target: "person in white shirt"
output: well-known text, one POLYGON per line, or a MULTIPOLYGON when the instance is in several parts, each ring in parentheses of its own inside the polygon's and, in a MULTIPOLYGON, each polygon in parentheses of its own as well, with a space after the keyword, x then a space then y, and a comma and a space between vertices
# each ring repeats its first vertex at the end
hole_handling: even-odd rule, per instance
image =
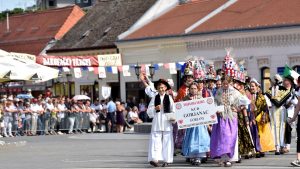
POLYGON ((164 163, 162 165, 163 167, 173 162, 174 144, 173 139, 173 135, 172 131, 173 131, 172 123, 175 122, 174 115, 174 102, 171 96, 165 93, 172 87, 168 84, 166 80, 161 79, 154 83, 155 88, 158 92, 151 100, 149 107, 155 107, 151 110, 147 111, 149 117, 153 117, 149 146, 148 155, 148 160, 152 166, 156 167, 160 167, 159 161, 162 161, 164 163))
POLYGON ((13 113, 16 113, 18 111, 14 104, 13 105, 13 101, 12 97, 9 97, 4 108, 4 124, 3 133, 4 137, 13 137, 12 132, 13 113))
POLYGON ((65 119, 66 116, 69 111, 66 106, 65 104, 65 100, 66 99, 62 98, 59 101, 59 103, 57 107, 58 109, 57 117, 58 123, 58 129, 57 133, 60 135, 64 133, 61 132, 62 129, 66 129, 66 125, 64 124, 66 124, 65 119))
POLYGON ((98 97, 91 106, 92 109, 99 115, 99 114, 103 109, 102 105, 100 103, 98 97))
POLYGON ((32 102, 31 108, 32 112, 31 123, 31 133, 32 135, 36 135, 37 133, 37 124, 38 116, 43 114, 44 110, 41 104, 41 101, 36 99, 33 99, 32 102))
MULTIPOLYGON (((295 106, 297 105, 298 101, 296 94, 295 96, 295 91, 292 87, 293 81, 287 78, 285 78, 283 82, 284 87, 288 90, 291 91, 291 95, 283 106, 284 115, 287 116, 287 121, 293 117, 294 113, 295 106)), ((288 123, 286 123, 285 128, 285 144, 284 148, 280 151, 282 151, 282 153, 287 153, 290 151, 290 147, 292 136, 292 128, 290 124, 288 123)))
POLYGON ((139 117, 138 109, 135 105, 130 112, 129 110, 128 117, 128 123, 131 124, 139 123, 143 123, 143 122, 139 117))
MULTIPOLYGON (((298 98, 298 102, 295 108, 293 117, 287 121, 289 122, 287 123, 291 124, 298 119, 297 122, 297 129, 296 127, 297 131, 297 159, 292 162, 291 161, 291 165, 298 167, 300 167, 300 91, 298 88, 298 91, 296 91, 296 95, 298 98)), ((299 87, 300 87, 300 75, 297 80, 298 86, 299 87)))
POLYGON ((46 135, 47 135, 51 134, 49 132, 50 128, 51 112, 53 112, 54 108, 54 103, 53 105, 52 99, 48 99, 46 105, 46 111, 44 115, 44 129, 45 129, 44 131, 46 135))

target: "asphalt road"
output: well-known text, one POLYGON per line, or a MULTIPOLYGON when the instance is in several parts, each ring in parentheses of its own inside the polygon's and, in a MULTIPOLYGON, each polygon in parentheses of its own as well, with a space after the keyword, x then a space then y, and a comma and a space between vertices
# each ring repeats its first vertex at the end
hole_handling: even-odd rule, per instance
MULTIPOLYGON (((147 162, 148 135, 144 134, 112 134, 99 133, 95 134, 70 135, 54 136, 43 136, 27 137, 5 138, 0 138, 7 143, 3 146, 0 146, 0 169, 80 169, 103 168, 152 168, 147 162)), ((284 155, 276 156, 272 154, 267 154, 265 158, 255 159, 243 160, 241 164, 234 164, 233 168, 254 168, 271 168, 269 169, 291 168, 290 162, 296 158, 295 140, 293 143, 291 153, 284 155)), ((199 167, 195 167, 185 163, 185 159, 180 155, 175 157, 174 162, 167 168, 220 168, 214 161, 210 160, 205 164, 203 164, 199 167)))

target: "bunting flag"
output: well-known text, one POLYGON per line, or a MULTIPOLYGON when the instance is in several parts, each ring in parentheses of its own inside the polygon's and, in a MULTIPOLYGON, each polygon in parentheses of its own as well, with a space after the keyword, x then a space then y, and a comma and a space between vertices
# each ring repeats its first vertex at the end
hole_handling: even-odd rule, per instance
POLYGON ((180 63, 176 63, 176 69, 181 70, 182 65, 180 63))
POLYGON ((84 66, 85 67, 80 67, 82 71, 88 71, 88 67, 84 66))
POLYGON ((141 67, 141 72, 145 72, 146 66, 145 68, 145 64, 140 65, 141 67))
POLYGON ((118 66, 117 68, 119 71, 120 72, 124 71, 123 70, 123 66, 118 66))
POLYGON ((164 66, 165 69, 169 69, 169 63, 165 63, 164 66))
POLYGON ((64 67, 62 68, 64 72, 70 72, 70 69, 68 67, 64 67))
POLYGON ((179 63, 182 67, 185 63, 186 62, 178 62, 178 65, 179 63))
POLYGON ((123 76, 127 77, 125 76, 131 76, 130 69, 129 65, 123 65, 123 69, 122 67, 123 72, 123 76))
POLYGON ((98 74, 99 78, 106 78, 106 74, 105 67, 98 67, 99 76, 98 74))
POLYGON ((159 70, 159 64, 154 64, 155 70, 159 70))
POLYGON ((112 73, 112 67, 108 66, 107 68, 106 66, 106 71, 110 73, 112 73))
POLYGON ((81 78, 82 77, 82 73, 80 68, 76 67, 75 69, 74 67, 74 77, 77 78, 81 78))
POLYGON ((169 63, 169 66, 170 74, 177 74, 176 64, 174 63, 169 63))
POLYGON ((114 74, 118 74, 118 71, 117 67, 113 66, 111 67, 112 69, 112 73, 114 74))
POLYGON ((162 63, 158 63, 158 66, 164 66, 164 64, 162 63))
POLYGON ((93 67, 94 70, 94 74, 97 74, 95 75, 99 74, 98 67, 93 67))
POLYGON ((89 72, 94 71, 94 68, 92 67, 88 67, 88 71, 91 71, 89 72))
POLYGON ((152 64, 145 64, 145 72, 147 76, 150 76, 149 66, 152 64))

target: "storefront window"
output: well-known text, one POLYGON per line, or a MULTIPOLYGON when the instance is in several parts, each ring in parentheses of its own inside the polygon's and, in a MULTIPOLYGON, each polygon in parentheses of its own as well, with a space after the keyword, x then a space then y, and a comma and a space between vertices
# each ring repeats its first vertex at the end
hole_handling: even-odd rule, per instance
POLYGON ((68 96, 69 92, 70 91, 71 93, 71 97, 75 95, 75 85, 72 81, 70 84, 71 87, 71 91, 69 89, 69 84, 67 83, 58 83, 54 84, 54 92, 56 96, 68 96))
POLYGON ((270 68, 266 67, 265 67, 261 69, 261 76, 262 88, 263 92, 265 92, 271 87, 270 74, 270 68))
POLYGON ((81 85, 80 88, 80 93, 81 95, 85 95, 90 97, 93 98, 93 93, 92 95, 93 91, 93 86, 91 85, 81 85))

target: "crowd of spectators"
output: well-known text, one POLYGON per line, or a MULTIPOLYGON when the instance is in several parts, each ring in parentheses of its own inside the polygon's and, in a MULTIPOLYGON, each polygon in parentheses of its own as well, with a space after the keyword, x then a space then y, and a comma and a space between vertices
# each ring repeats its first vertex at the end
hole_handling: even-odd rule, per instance
POLYGON ((0 99, 0 137, 30 136, 41 135, 52 135, 73 134, 87 132, 123 132, 126 130, 132 130, 134 124, 141 123, 149 121, 146 112, 147 107, 143 99, 139 104, 134 104, 130 102, 113 101, 113 99, 103 100, 95 99, 93 104, 88 100, 75 100, 65 97, 43 97, 41 94, 38 98, 23 99, 17 98, 12 95, 8 96, 2 95, 0 99))

